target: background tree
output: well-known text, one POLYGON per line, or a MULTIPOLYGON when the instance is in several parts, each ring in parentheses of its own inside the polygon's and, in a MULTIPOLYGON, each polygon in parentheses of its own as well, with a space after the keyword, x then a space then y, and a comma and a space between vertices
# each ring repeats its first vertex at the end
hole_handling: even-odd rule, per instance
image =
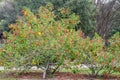
POLYGON ((120 15, 118 14, 120 9, 120 2, 119 4, 118 0, 112 0, 108 2, 105 1, 107 0, 98 0, 97 3, 97 10, 98 10, 96 22, 97 24, 96 31, 102 38, 107 39, 110 37, 111 33, 112 32, 117 28, 119 27, 119 19, 120 15))
POLYGON ((88 35, 92 37, 91 33, 94 33, 95 25, 95 17, 94 19, 95 15, 95 6, 92 0, 68 0, 67 4, 66 2, 66 6, 67 6, 74 12, 80 16, 81 22, 82 23, 78 23, 80 24, 76 26, 76 30, 78 30, 80 27, 82 30, 85 34, 85 36, 89 36, 88 35))
POLYGON ((0 29, 3 30, 9 30, 8 26, 10 23, 14 23, 16 19, 17 12, 16 11, 15 5, 13 1, 14 0, 1 0, 0 5, 0 29))

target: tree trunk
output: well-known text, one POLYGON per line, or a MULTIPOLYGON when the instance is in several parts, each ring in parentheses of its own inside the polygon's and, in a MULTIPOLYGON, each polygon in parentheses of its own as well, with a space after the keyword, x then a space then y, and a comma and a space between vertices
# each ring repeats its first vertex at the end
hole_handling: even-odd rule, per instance
POLYGON ((46 78, 48 74, 49 66, 50 63, 48 59, 48 62, 44 71, 43 75, 43 79, 47 79, 46 78))

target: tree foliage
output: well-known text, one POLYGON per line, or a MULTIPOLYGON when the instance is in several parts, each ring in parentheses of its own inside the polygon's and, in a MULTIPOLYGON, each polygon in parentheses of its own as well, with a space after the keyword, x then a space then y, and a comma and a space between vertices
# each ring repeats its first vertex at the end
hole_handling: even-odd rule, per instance
MULTIPOLYGON (((53 5, 49 3, 45 6, 46 7, 41 6, 38 11, 35 15, 27 8, 26 7, 22 10, 22 14, 25 16, 17 20, 18 21, 14 24, 12 24, 8 27, 12 30, 10 32, 6 33, 7 37, 7 40, 5 40, 5 48, 1 49, 1 61, 6 68, 10 68, 15 67, 17 68, 22 67, 26 69, 27 68, 30 66, 38 66, 38 67, 43 69, 45 74, 49 73, 53 74, 56 70, 63 62, 67 53, 64 52, 64 49, 68 48, 70 45, 71 37, 72 38, 76 35, 72 33, 72 31, 75 32, 71 29, 68 29, 68 27, 75 26, 79 21, 79 16, 72 14, 69 15, 69 18, 58 20, 56 22, 55 18, 56 16, 53 11, 53 5), (50 65, 56 65, 55 69, 50 68, 50 65), (69 37, 69 39, 68 40, 68 35, 69 37), (66 45, 66 46, 63 45, 67 44, 66 45)), ((60 10, 61 15, 63 11, 64 10, 60 10)))
POLYGON ((74 12, 80 16, 81 21, 77 27, 76 25, 76 29, 77 31, 80 27, 81 28, 83 32, 84 32, 87 37, 88 35, 92 37, 91 33, 95 34, 94 33, 94 30, 96 25, 95 24, 95 6, 91 0, 71 0, 67 2, 66 1, 66 6, 67 6, 74 12))
POLYGON ((25 7, 22 11, 22 13, 24 16, 19 18, 15 24, 12 24, 8 27, 12 30, 10 32, 6 32, 7 39, 3 41, 5 41, 5 46, 4 48, 0 48, 1 53, 0 54, 0 59, 1 64, 0 65, 7 67, 5 68, 10 68, 14 67, 22 69, 30 68, 28 67, 32 66, 36 66, 44 70, 44 77, 45 79, 45 74, 51 74, 55 72, 61 65, 66 66, 69 62, 69 65, 74 62, 74 66, 84 63, 86 65, 87 65, 90 70, 92 75, 96 75, 100 73, 110 73, 117 70, 119 71, 119 65, 118 65, 120 60, 119 55, 120 39, 119 41, 120 36, 118 32, 110 39, 111 45, 108 47, 104 47, 104 42, 102 38, 95 33, 95 37, 91 40, 89 37, 85 38, 84 37, 83 32, 80 30, 76 31, 72 28, 69 27, 75 27, 79 22, 79 18, 80 17, 75 14, 69 14, 69 9, 62 8, 58 10, 60 15, 65 17, 58 19, 60 20, 56 20, 57 15, 55 15, 53 9, 53 5, 49 3, 44 7, 42 5, 37 12, 36 14, 35 14, 25 7), (56 66, 54 68, 50 67, 52 66, 56 66), (66 17, 67 14, 67 19, 66 17))

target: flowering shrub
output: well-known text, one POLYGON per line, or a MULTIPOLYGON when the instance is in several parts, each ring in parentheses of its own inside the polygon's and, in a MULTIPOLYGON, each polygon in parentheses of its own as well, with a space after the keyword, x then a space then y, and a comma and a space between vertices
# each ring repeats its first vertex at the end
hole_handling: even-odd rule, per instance
POLYGON ((111 43, 110 47, 108 47, 107 51, 109 51, 107 52, 111 54, 107 56, 111 56, 111 59, 108 60, 112 63, 110 63, 110 68, 109 68, 111 72, 118 71, 116 72, 120 72, 120 49, 119 51, 120 47, 120 36, 119 32, 115 34, 111 37, 110 42, 111 43))
POLYGON ((119 33, 117 33, 110 39, 110 43, 111 43, 109 47, 105 47, 103 42, 104 42, 101 37, 99 37, 96 33, 93 39, 92 40, 89 38, 80 38, 82 39, 79 45, 81 46, 79 46, 80 52, 79 50, 80 54, 79 52, 78 57, 75 57, 76 61, 74 62, 78 64, 75 65, 79 65, 81 63, 85 64, 90 70, 91 72, 90 74, 94 76, 98 75, 99 74, 110 74, 116 71, 120 71, 120 61, 119 63, 120 59, 120 53, 119 55, 120 51, 119 49, 120 47, 120 37, 119 33))
POLYGON ((53 5, 49 3, 44 7, 42 5, 39 9, 37 14, 33 14, 29 9, 25 7, 21 12, 24 16, 25 17, 20 17, 15 24, 10 24, 9 27, 11 30, 10 32, 6 33, 7 37, 7 40, 5 40, 5 48, 1 50, 1 60, 4 64, 1 65, 8 67, 13 67, 20 68, 21 66, 25 68, 27 68, 30 66, 37 66, 45 70, 44 73, 44 78, 46 73, 54 73, 59 66, 63 63, 66 52, 65 54, 64 49, 64 44, 66 44, 66 42, 70 44, 70 41, 66 41, 68 40, 72 38, 73 38, 74 35, 73 32, 76 32, 72 29, 68 29, 68 27, 72 25, 74 27, 79 22, 79 18, 78 16, 74 14, 70 14, 69 16, 71 16, 68 18, 59 20, 55 20, 56 16, 52 10, 53 9, 53 5), (51 70, 50 65, 54 65, 54 64, 56 65, 54 69, 51 70), (69 23, 67 22, 72 21, 69 23))
POLYGON ((16 22, 15 24, 10 24, 9 27, 11 30, 10 32, 6 32, 7 39, 3 42, 5 43, 5 48, 0 48, 0 65, 7 67, 5 68, 10 68, 14 67, 23 69, 24 68, 28 68, 31 66, 36 66, 44 70, 44 74, 43 77, 45 78, 47 74, 51 74, 55 72, 61 65, 66 66, 66 63, 67 64, 74 63, 74 66, 78 65, 82 63, 88 66, 88 67, 91 71, 92 76, 93 75, 97 75, 101 72, 105 73, 107 71, 113 70, 117 70, 120 68, 115 66, 114 67, 114 63, 118 63, 119 66, 119 57, 120 49, 119 51, 120 45, 120 38, 118 34, 117 34, 110 39, 111 45, 108 47, 104 47, 104 42, 101 37, 99 37, 96 33, 92 41, 89 37, 85 38, 81 30, 76 31, 75 32, 73 28, 79 23, 79 17, 73 13, 73 14, 69 13, 69 9, 63 9, 65 8, 59 9, 59 15, 63 16, 59 19, 55 19, 59 16, 54 14, 53 9, 54 8, 52 4, 48 3, 45 7, 41 6, 39 9, 37 14, 33 14, 29 9, 25 7, 21 12, 24 16, 19 18, 16 22))

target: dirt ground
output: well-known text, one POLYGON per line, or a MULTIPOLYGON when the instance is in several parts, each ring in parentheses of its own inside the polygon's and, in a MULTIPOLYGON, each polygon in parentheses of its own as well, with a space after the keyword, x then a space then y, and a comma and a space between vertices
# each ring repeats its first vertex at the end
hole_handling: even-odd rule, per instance
MULTIPOLYGON (((64 72, 58 72, 54 74, 54 77, 47 79, 44 80, 120 80, 120 76, 107 76, 109 75, 105 76, 95 76, 93 77, 86 74, 76 74, 64 72)), ((43 80, 42 77, 43 73, 37 72, 22 73, 18 74, 20 75, 14 75, 17 73, 13 72, 11 73, 10 73, 6 76, 9 78, 17 78, 17 80, 43 80)))

